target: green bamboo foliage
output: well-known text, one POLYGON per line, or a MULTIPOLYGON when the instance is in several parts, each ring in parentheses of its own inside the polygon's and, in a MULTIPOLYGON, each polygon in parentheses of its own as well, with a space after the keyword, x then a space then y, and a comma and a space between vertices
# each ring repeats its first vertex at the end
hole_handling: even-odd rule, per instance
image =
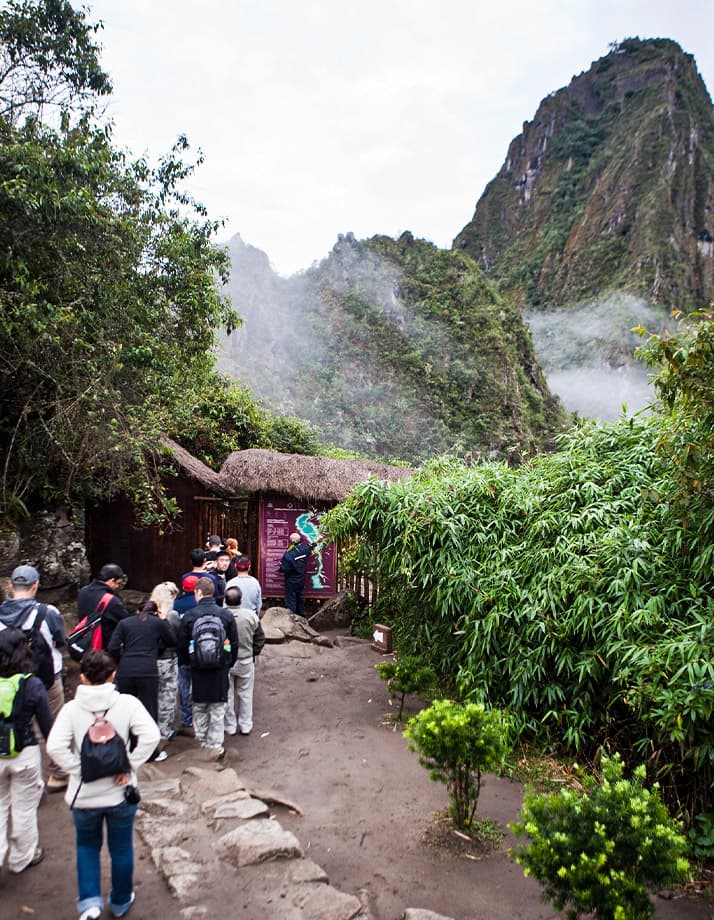
POLYGON ((703 498, 688 505, 686 519, 669 497, 676 491, 675 472, 656 455, 658 419, 641 416, 605 427, 586 422, 564 437, 558 454, 538 457, 517 471, 496 463, 473 466, 450 456, 433 461, 409 481, 396 484, 367 482, 330 514, 329 529, 335 539, 357 539, 353 565, 378 577, 383 590, 379 618, 393 625, 400 653, 418 655, 438 670, 442 684, 463 698, 513 710, 524 729, 546 736, 572 751, 590 752, 603 743, 652 761, 668 792, 700 807, 707 800, 714 750, 710 719, 714 701, 713 624, 712 577, 714 513, 703 498))

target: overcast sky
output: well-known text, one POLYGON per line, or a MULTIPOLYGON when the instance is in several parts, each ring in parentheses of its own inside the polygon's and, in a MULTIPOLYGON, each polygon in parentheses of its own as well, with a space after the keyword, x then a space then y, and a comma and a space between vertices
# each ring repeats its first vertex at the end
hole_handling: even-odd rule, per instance
POLYGON ((221 241, 239 233, 245 241, 264 250, 277 270, 286 275, 327 255, 338 234, 351 231, 361 238, 381 232, 393 236, 407 229, 446 248, 472 215, 478 197, 504 161, 509 142, 533 116, 540 101, 608 51, 608 43, 630 36, 674 38, 696 61, 710 92, 714 89, 714 5, 705 0, 479 0, 150 0, 86 0, 91 19, 104 21, 102 62, 113 78, 115 92, 107 110, 115 125, 115 140, 135 153, 155 157, 167 151, 182 132, 206 157, 189 190, 208 207, 211 217, 226 219, 221 241))

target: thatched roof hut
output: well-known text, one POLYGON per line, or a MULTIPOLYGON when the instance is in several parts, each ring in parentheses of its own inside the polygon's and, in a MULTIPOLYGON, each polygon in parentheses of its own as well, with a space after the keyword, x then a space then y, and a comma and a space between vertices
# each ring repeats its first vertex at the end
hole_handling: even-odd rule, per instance
POLYGON ((332 459, 324 457, 282 453, 261 449, 249 449, 232 453, 223 464, 220 473, 222 487, 233 492, 257 493, 273 492, 291 496, 306 503, 318 500, 336 502, 342 501, 354 486, 372 476, 381 480, 396 481, 410 477, 414 470, 370 461, 332 459))
POLYGON ((181 471, 207 489, 213 494, 226 497, 233 494, 232 490, 226 488, 221 481, 219 474, 191 454, 184 448, 173 440, 166 437, 162 439, 163 446, 168 450, 181 471))

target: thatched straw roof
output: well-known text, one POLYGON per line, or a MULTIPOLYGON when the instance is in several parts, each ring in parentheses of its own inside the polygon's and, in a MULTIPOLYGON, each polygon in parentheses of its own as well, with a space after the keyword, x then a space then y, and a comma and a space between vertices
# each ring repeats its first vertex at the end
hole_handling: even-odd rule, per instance
POLYGON ((412 476, 413 471, 408 468, 396 467, 369 461, 341 460, 294 454, 287 454, 261 449, 250 449, 232 453, 223 464, 220 473, 220 479, 224 487, 232 492, 276 492, 307 501, 313 500, 342 501, 355 485, 366 480, 370 475, 382 480, 395 481, 412 476))
POLYGON ((232 490, 227 490, 222 483, 218 473, 210 468, 177 443, 167 437, 162 439, 163 446, 167 448, 171 454, 172 458, 184 473, 215 494, 222 496, 228 496, 232 494, 232 490))

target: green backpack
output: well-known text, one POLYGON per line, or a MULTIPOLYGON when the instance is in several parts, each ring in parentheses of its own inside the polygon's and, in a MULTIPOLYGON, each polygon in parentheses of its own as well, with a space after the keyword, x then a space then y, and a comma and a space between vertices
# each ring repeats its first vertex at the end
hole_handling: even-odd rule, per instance
POLYGON ((20 721, 20 716, 24 694, 24 686, 26 678, 32 675, 22 674, 16 674, 8 678, 0 678, 0 758, 13 757, 20 753, 24 746, 24 734, 20 721))

